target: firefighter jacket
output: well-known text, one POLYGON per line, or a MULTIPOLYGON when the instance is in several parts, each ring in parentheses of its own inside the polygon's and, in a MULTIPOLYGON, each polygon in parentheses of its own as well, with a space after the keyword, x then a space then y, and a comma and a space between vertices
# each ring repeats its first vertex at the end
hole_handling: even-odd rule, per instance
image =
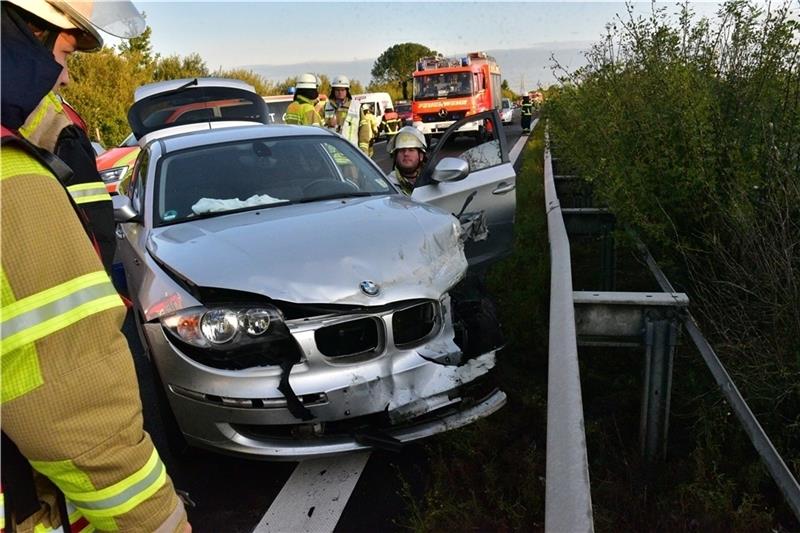
POLYGON ((398 115, 395 111, 390 109, 385 112, 383 118, 382 127, 385 132, 389 135, 393 135, 397 133, 401 126, 401 120, 398 115))
POLYGON ((419 175, 420 169, 419 167, 413 176, 403 176, 395 167, 387 176, 390 182, 397 186, 408 196, 412 194, 417 178, 419 175))
POLYGON ((284 122, 287 124, 302 125, 311 125, 318 126, 322 125, 322 119, 316 109, 313 101, 300 95, 296 95, 294 101, 290 103, 286 110, 284 122))
POLYGON ((523 102, 521 108, 521 115, 526 116, 531 116, 533 112, 533 106, 531 102, 523 100, 523 102))
POLYGON ((370 113, 364 113, 362 112, 359 123, 358 134, 358 145, 361 150, 371 158, 373 154, 373 145, 378 132, 378 128, 377 119, 370 113))
MULTIPOLYGON (((65 190, 34 149, 4 132, 0 160, 0 264, 0 323, 2 428, 36 472, 39 507, 31 516, 13 515, 17 532, 45 531, 59 526, 59 513, 54 511, 52 493, 56 486, 65 496, 75 520, 85 519, 86 530, 161 531, 184 531, 186 514, 148 434, 143 431, 141 403, 131 354, 120 330, 126 311, 88 239, 65 190)), ((3 488, 8 491, 13 480, 5 480, 3 488)))
POLYGON ((325 107, 325 123, 327 127, 333 128, 341 134, 342 126, 348 113, 351 102, 350 97, 340 102, 335 101, 330 97, 325 107))
POLYGON ((105 271, 110 274, 116 248, 115 226, 111 197, 97 171, 94 152, 85 131, 85 124, 75 111, 51 91, 40 103, 20 129, 20 133, 33 144, 55 154, 72 169, 72 175, 63 184, 81 213, 88 231, 97 243, 105 271))

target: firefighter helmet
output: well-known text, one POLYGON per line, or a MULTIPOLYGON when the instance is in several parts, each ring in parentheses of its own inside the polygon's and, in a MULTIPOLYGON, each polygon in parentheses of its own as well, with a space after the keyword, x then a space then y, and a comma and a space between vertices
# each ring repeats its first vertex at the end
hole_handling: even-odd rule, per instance
POLYGON ((350 89, 350 81, 346 76, 342 75, 337 75, 333 80, 331 84, 331 88, 343 88, 350 89))
POLYGON ((416 148, 425 153, 427 148, 427 144, 424 135, 416 128, 412 126, 405 126, 398 131, 387 144, 387 152, 393 154, 397 149, 406 148, 416 148))
POLYGON ((52 0, 9 0, 21 9, 63 30, 81 29, 77 42, 77 49, 81 51, 92 51, 102 47, 103 40, 97 29, 118 37, 128 39, 139 35, 145 30, 145 20, 130 1, 117 1, 111 2, 93 1, 68 2, 52 0))
POLYGON ((318 82, 317 78, 314 74, 308 73, 304 73, 297 78, 296 89, 318 89, 318 82))

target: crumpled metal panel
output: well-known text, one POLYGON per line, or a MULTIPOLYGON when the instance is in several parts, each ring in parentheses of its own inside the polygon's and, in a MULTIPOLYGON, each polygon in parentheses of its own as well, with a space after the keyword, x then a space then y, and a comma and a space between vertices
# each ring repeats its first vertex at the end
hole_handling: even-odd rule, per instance
POLYGON ((455 218, 437 209, 416 203, 398 195, 368 198, 344 199, 278 207, 218 217, 154 229, 147 245, 150 252, 177 272, 199 286, 226 288, 266 295, 272 299, 300 303, 344 304, 374 306, 414 298, 437 299, 464 276, 467 266, 460 237, 461 230, 455 218), (368 280, 377 283, 380 289, 377 295, 369 296, 361 290, 360 283, 368 280))

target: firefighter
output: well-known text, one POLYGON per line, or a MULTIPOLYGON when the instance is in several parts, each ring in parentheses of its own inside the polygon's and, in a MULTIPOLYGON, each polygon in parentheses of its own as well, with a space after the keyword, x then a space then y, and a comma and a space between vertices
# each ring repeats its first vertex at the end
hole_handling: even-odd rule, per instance
POLYGON ((393 108, 387 108, 384 113, 383 118, 381 125, 381 129, 385 132, 387 136, 391 137, 395 135, 398 131, 401 125, 401 121, 398 115, 393 108))
POLYGON ((361 113, 358 132, 358 145, 361 150, 371 158, 373 154, 373 147, 378 131, 378 126, 376 121, 370 104, 365 103, 361 105, 361 113))
POLYGON ((530 133, 530 128, 532 116, 533 108, 529 95, 525 95, 522 100, 521 117, 521 125, 523 134, 530 133))
POLYGON ((318 89, 318 82, 317 78, 314 74, 306 73, 298 77, 295 87, 295 94, 293 102, 288 106, 285 115, 285 124, 322 126, 322 119, 315 108, 315 102, 319 96, 318 89))
MULTIPOLYGON (((98 250, 106 272, 110 274, 116 248, 115 226, 111 197, 98 173, 94 152, 86 132, 86 124, 72 107, 51 91, 40 103, 19 131, 23 136, 37 146, 55 154, 71 168, 73 174, 62 183, 79 209, 90 234, 98 250)), ((67 80, 59 80, 58 84, 62 86, 66 85, 67 80)))
POLYGON ((388 176, 389 180, 400 188, 407 195, 411 195, 420 173, 426 161, 427 144, 424 136, 419 130, 412 126, 405 126, 399 130, 397 134, 391 138, 387 144, 387 151, 391 154, 393 162, 393 169, 388 176))
POLYGON ((352 98, 350 91, 350 81, 345 75, 338 75, 333 80, 331 84, 331 91, 324 115, 325 119, 325 125, 340 133, 349 109, 352 98))
POLYGON ((42 0, 11 0, 0 3, 2 19, 2 62, 0 178, 0 262, 2 269, 0 299, 0 345, 2 349, 2 482, 5 530, 22 532, 59 530, 190 531, 184 508, 142 422, 142 408, 131 354, 120 329, 126 313, 59 178, 71 170, 51 153, 34 146, 18 134, 20 126, 66 72, 66 58, 71 52, 97 50, 103 43, 96 28, 115 32, 118 37, 130 38, 142 32, 145 22, 130 2, 61 2, 42 0))

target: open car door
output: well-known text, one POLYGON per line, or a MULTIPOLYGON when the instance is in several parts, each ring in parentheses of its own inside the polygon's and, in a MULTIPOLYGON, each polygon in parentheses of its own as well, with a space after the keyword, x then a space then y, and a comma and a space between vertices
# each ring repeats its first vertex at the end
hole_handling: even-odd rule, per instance
POLYGON ((513 232, 516 204, 516 174, 509 159, 507 142, 499 114, 493 110, 463 118, 449 127, 435 145, 428 150, 428 160, 411 195, 413 199, 431 204, 457 215, 464 209, 464 213, 484 212, 489 233, 487 238, 478 242, 466 241, 465 252, 471 268, 483 268, 511 251, 513 244, 513 232), (457 158, 467 163, 467 168, 459 161, 452 159, 457 158))

